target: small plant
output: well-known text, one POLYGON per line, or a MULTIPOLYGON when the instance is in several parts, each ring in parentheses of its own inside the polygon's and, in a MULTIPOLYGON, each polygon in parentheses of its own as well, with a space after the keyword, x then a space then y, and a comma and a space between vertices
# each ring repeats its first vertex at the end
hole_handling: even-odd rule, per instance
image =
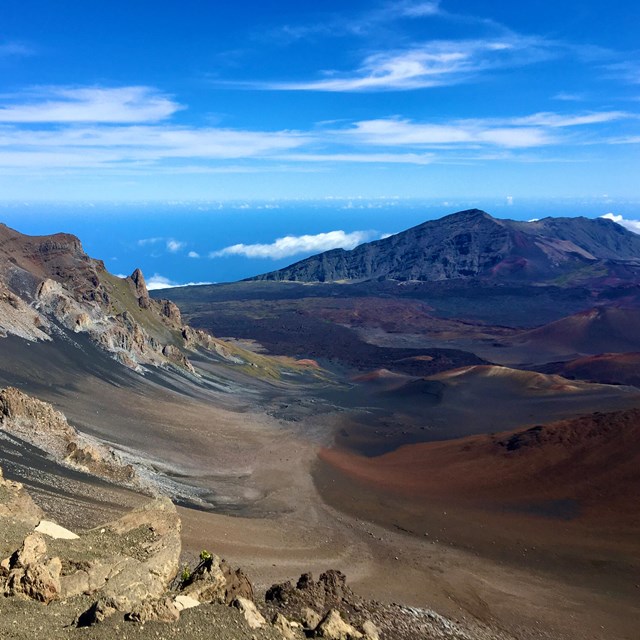
POLYGON ((200 575, 206 570, 211 570, 213 562, 213 555, 206 550, 202 550, 199 555, 199 559, 200 561, 194 569, 192 570, 188 563, 185 563, 179 577, 174 578, 173 588, 176 588, 180 590, 190 585, 200 575))

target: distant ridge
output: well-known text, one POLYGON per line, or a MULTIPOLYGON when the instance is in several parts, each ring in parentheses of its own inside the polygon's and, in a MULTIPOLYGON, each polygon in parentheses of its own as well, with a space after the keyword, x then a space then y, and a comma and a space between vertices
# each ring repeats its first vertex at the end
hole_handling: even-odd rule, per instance
POLYGON ((573 218, 548 218, 531 222, 497 219, 480 209, 471 209, 451 214, 437 220, 428 221, 387 238, 363 244, 351 250, 335 249, 313 256, 282 269, 247 279, 256 280, 313 282, 360 281, 368 280, 433 281, 476 278, 524 282, 547 282, 561 278, 603 278, 617 277, 620 270, 624 272, 622 279, 629 280, 629 269, 633 277, 640 274, 640 236, 607 219, 573 218))

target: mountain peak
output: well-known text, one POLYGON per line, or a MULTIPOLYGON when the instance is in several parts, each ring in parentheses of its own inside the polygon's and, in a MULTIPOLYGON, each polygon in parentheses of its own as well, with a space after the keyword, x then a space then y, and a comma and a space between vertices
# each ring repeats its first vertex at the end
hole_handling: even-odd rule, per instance
POLYGON ((471 219, 484 218, 492 220, 496 220, 492 216, 483 210, 475 208, 455 212, 444 217, 443 220, 448 219, 471 219))
POLYGON ((628 264, 632 270, 640 268, 640 237, 614 224, 603 224, 599 219, 583 218, 546 218, 534 224, 505 219, 496 219, 483 210, 472 208, 429 221, 383 239, 361 245, 350 251, 327 252, 308 258, 286 268, 259 276, 254 280, 280 280, 309 282, 360 281, 374 279, 433 281, 460 279, 475 279, 543 283, 570 276, 587 266, 602 263, 602 269, 608 270, 607 261, 628 264))

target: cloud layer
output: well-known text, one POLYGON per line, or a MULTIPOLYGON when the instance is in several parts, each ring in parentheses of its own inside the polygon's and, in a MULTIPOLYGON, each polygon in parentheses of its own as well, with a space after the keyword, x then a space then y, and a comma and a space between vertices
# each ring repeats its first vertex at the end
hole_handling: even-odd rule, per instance
POLYGON ((375 238, 377 234, 370 231, 356 231, 349 233, 339 230, 312 235, 288 236, 280 238, 269 244, 235 244, 210 253, 208 257, 215 258, 229 256, 243 256, 249 258, 258 258, 279 259, 305 253, 309 254, 322 252, 336 248, 351 249, 358 245, 375 238))
POLYGON ((639 116, 631 112, 615 110, 568 112, 543 112, 499 118, 413 120, 400 115, 334 123, 319 123, 304 130, 257 130, 175 124, 168 120, 181 109, 180 105, 155 88, 148 87, 90 88, 51 88, 47 98, 40 88, 36 102, 27 96, 0 107, 0 166, 4 171, 24 174, 35 171, 92 173, 98 175, 102 172, 141 174, 166 171, 174 174, 257 171, 286 162, 287 170, 309 163, 430 164, 437 162, 487 160, 486 148, 513 150, 636 142, 639 116), (629 132, 624 139, 607 131, 618 123, 627 123, 629 132))

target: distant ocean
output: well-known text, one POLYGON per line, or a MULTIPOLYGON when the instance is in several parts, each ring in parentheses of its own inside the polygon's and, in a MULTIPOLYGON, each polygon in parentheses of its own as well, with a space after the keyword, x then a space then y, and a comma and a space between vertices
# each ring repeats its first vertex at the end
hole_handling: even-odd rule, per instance
POLYGON ((312 235, 338 230, 346 232, 367 231, 372 238, 395 233, 428 220, 461 210, 475 207, 483 209, 495 217, 525 220, 550 216, 579 216, 596 217, 612 212, 625 218, 640 219, 640 202, 616 200, 602 197, 593 199, 519 200, 515 199, 411 200, 392 198, 369 200, 360 198, 313 201, 114 203, 0 203, 0 221, 25 234, 73 233, 80 238, 87 253, 93 257, 102 259, 113 274, 128 275, 138 266, 151 282, 173 284, 233 281, 280 268, 307 257, 313 251, 276 259, 238 256, 208 257, 212 253, 234 244, 269 244, 284 236, 312 235))

